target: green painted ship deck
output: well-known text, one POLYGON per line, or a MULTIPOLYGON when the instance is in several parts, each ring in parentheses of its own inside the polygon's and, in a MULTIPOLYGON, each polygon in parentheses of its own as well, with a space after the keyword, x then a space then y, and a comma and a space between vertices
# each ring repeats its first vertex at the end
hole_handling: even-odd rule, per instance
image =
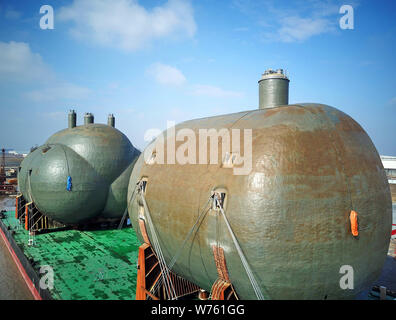
POLYGON ((136 268, 139 244, 133 228, 126 228, 119 230, 104 230, 90 231, 68 230, 35 235, 35 246, 28 246, 29 235, 16 218, 14 211, 8 211, 5 218, 0 221, 8 229, 15 232, 12 237, 17 245, 30 262, 35 272, 39 275, 41 266, 50 265, 54 270, 54 287, 49 290, 52 298, 62 300, 135 300, 137 269, 136 268))

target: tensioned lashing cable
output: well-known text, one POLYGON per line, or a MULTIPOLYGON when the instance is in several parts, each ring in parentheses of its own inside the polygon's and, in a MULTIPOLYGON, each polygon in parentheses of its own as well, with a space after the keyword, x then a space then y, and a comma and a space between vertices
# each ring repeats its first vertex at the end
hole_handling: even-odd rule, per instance
MULTIPOLYGON (((164 283, 167 294, 172 300, 177 298, 174 288, 169 275, 169 270, 173 267, 201 218, 208 212, 205 209, 212 198, 217 208, 218 207, 225 222, 234 244, 253 289, 258 300, 265 300, 265 299, 242 250, 230 225, 226 216, 224 210, 216 193, 212 196, 209 199, 201 213, 188 233, 181 246, 172 259, 168 267, 162 252, 158 239, 144 195, 144 191, 141 183, 138 184, 139 191, 146 215, 148 224, 152 235, 153 245, 159 261, 160 269, 161 267, 162 278, 158 281, 154 287, 154 291, 161 283, 164 283)), ((131 199, 133 199, 133 193, 131 199)))
POLYGON ((136 185, 132 193, 130 201, 127 201, 127 205, 125 209, 121 220, 120 221, 118 228, 119 230, 123 228, 122 227, 125 221, 126 217, 128 213, 128 209, 129 205, 132 201, 134 197, 136 189, 137 189, 137 187, 136 185))
POLYGON ((154 247, 159 263, 161 271, 162 278, 165 285, 165 289, 168 297, 172 300, 178 299, 176 294, 175 289, 170 278, 169 270, 166 264, 165 258, 164 258, 160 244, 151 217, 144 195, 143 185, 144 184, 140 183, 139 188, 139 193, 144 207, 144 211, 146 215, 148 224, 151 231, 152 238, 154 247))
MULTIPOLYGON (((173 267, 183 250, 187 242, 190 238, 193 233, 194 230, 201 218, 205 216, 209 209, 209 207, 207 211, 206 209, 208 205, 210 202, 211 198, 209 198, 207 202, 204 206, 203 209, 199 215, 191 229, 189 231, 183 242, 172 259, 168 267, 170 270, 173 267)), ((162 279, 160 279, 155 285, 152 290, 152 292, 156 292, 155 291, 162 283, 162 279)))
POLYGON ((221 204, 219 199, 216 193, 214 195, 214 199, 215 203, 219 208, 222 215, 226 224, 233 241, 238 253, 249 279, 258 300, 265 300, 265 299, 250 267, 246 259, 233 231, 229 223, 221 204))

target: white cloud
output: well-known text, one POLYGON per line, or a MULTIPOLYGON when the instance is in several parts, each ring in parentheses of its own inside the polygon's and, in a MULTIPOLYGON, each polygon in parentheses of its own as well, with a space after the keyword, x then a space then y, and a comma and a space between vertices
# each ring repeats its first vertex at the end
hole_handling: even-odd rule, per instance
POLYGON ((140 5, 137 0, 75 0, 70 6, 63 7, 59 10, 58 19, 61 21, 72 21, 74 25, 70 31, 73 36, 79 39, 88 40, 100 45, 120 48, 129 51, 134 51, 146 46, 156 39, 175 37, 192 37, 196 31, 196 26, 194 18, 193 9, 189 1, 181 0, 168 0, 164 5, 155 7, 149 10, 140 5))
MULTIPOLYGON (((146 74, 152 77, 154 81, 162 85, 173 86, 180 86, 187 83, 187 79, 180 70, 174 67, 167 65, 159 63, 154 63, 146 70, 146 74)), ((185 87, 190 93, 196 96, 206 96, 216 98, 238 98, 243 97, 243 93, 235 91, 225 90, 219 87, 209 85, 197 84, 192 84, 192 85, 185 87)))
POLYGON ((207 96, 219 98, 238 98, 243 96, 243 93, 235 91, 229 91, 215 86, 205 85, 195 85, 193 88, 193 94, 199 96, 207 96))
MULTIPOLYGON (((264 40, 273 42, 277 41, 284 42, 302 42, 318 35, 336 32, 341 15, 339 13, 339 7, 343 4, 341 0, 330 1, 316 0, 306 0, 298 2, 299 5, 291 6, 286 2, 281 2, 273 0, 259 1, 234 0, 232 5, 246 15, 247 15, 260 26, 264 36, 264 40)), ((354 0, 353 7, 358 5, 354 0)))
POLYGON ((92 92, 89 89, 68 83, 58 83, 53 86, 44 88, 40 90, 33 90, 26 93, 25 97, 32 101, 37 102, 60 101, 59 102, 72 100, 77 101, 85 98, 92 92))
POLYGON ((59 79, 49 66, 45 64, 40 54, 32 52, 28 43, 12 41, 8 43, 4 42, 0 42, 0 82, 7 83, 14 83, 23 84, 20 89, 25 91, 21 92, 22 96, 34 102, 53 101, 57 101, 79 99, 86 97, 90 92, 90 90, 59 79))
POLYGON ((176 68, 171 66, 159 63, 154 63, 147 69, 146 73, 154 78, 156 82, 163 85, 178 86, 183 85, 186 81, 186 79, 182 72, 176 68))
POLYGON ((296 16, 292 16, 281 19, 281 26, 278 31, 279 40, 284 42, 288 42, 303 41, 313 36, 328 32, 334 30, 334 25, 328 19, 322 18, 303 18, 296 16))
POLYGON ((40 55, 32 52, 28 43, 20 42, 16 42, 12 41, 8 43, 4 42, 0 42, 0 79, 10 81, 25 82, 39 79, 44 80, 52 77, 53 75, 49 68, 44 63, 40 55))

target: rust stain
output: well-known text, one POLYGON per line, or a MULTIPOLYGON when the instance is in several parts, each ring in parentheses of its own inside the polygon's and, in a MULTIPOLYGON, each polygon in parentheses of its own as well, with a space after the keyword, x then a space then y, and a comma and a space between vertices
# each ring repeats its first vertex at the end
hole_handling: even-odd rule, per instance
POLYGON ((306 113, 306 111, 304 108, 297 106, 292 105, 288 105, 288 106, 277 107, 273 108, 263 109, 261 110, 265 110, 264 117, 264 118, 268 118, 279 113, 286 113, 290 115, 301 115, 306 113))

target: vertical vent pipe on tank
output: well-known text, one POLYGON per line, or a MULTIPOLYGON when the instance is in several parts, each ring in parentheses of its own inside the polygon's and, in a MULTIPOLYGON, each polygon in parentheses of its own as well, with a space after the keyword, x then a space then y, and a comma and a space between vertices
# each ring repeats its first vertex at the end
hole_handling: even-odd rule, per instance
POLYGON ((115 127, 115 118, 113 114, 109 114, 108 117, 108 125, 112 127, 115 127))
POLYGON ((76 114, 75 110, 70 110, 69 114, 68 115, 68 128, 72 128, 76 127, 76 114))
POLYGON ((94 123, 94 115, 91 113, 85 113, 84 116, 84 125, 90 124, 94 123))
POLYGON ((258 81, 259 87, 259 109, 270 108, 282 105, 287 105, 289 96, 289 79, 282 69, 273 70, 268 68, 262 75, 261 79, 258 81))

